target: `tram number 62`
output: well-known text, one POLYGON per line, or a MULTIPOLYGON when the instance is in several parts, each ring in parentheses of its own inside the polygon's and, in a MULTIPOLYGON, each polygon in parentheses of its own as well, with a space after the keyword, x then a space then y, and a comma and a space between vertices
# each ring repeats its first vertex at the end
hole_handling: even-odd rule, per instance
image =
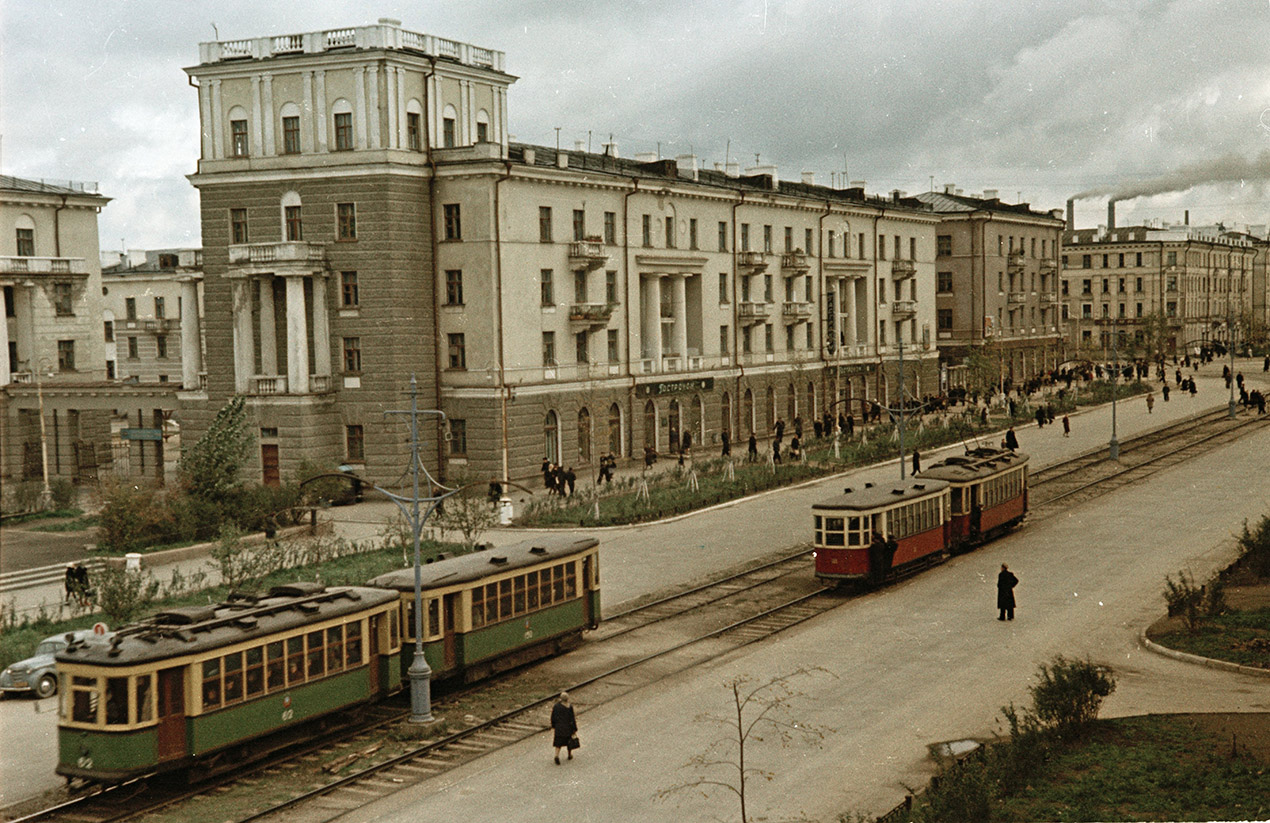
POLYGON ((281 719, 284 723, 290 721, 294 719, 294 709, 290 708, 285 708, 281 713, 281 719))

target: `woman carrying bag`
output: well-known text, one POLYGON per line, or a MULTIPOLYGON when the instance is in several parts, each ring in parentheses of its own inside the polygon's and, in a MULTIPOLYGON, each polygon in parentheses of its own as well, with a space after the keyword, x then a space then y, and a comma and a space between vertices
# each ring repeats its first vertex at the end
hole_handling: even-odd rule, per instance
POLYGON ((573 759, 572 751, 580 747, 577 735, 577 727, 575 713, 567 692, 562 692, 558 700, 553 706, 551 714, 551 724, 553 731, 554 760, 556 765, 560 765, 559 751, 563 748, 567 748, 567 759, 573 759))

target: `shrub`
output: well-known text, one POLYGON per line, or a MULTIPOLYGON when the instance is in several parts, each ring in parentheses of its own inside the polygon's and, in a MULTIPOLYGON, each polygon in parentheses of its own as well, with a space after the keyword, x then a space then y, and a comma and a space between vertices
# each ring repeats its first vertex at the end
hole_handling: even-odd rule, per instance
POLYGON ((99 517, 98 538, 102 547, 115 552, 125 552, 134 551, 156 542, 156 535, 164 531, 163 522, 170 513, 166 507, 158 504, 156 491, 152 487, 118 483, 106 485, 103 494, 103 506, 99 517))
POLYGON ((1270 577, 1270 516, 1263 516, 1255 528, 1250 530, 1246 520, 1243 525, 1243 531, 1238 541, 1244 561, 1252 572, 1263 578, 1270 577))
POLYGON ((38 481, 23 481, 13 484, 13 512, 31 512, 37 510, 42 489, 42 484, 38 481))
POLYGON ((51 490, 53 507, 60 510, 71 508, 77 500, 78 494, 73 482, 67 479, 60 478, 51 482, 50 486, 51 490))
POLYGON ((251 434, 246 424, 246 415, 243 396, 235 396, 219 410, 205 434, 186 451, 180 462, 180 474, 183 487, 193 496, 218 503, 228 503, 240 485, 239 473, 246 460, 251 434))
POLYGON ((158 594, 160 586, 149 574, 112 567, 104 567, 97 572, 93 583, 98 607, 112 627, 122 626, 144 612, 148 611, 158 594))
POLYGON ((1097 716, 1102 700, 1114 691, 1116 683, 1109 671, 1086 660, 1070 660, 1060 655, 1047 664, 1041 664, 1038 669, 1038 683, 1030 687, 1036 717, 1045 726, 1052 729, 1062 738, 1081 734, 1097 716))

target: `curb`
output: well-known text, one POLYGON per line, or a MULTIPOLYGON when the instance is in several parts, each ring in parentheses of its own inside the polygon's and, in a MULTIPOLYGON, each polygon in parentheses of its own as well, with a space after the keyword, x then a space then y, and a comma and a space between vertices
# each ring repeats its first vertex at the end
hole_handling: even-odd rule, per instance
POLYGON ((1159 655, 1183 662, 1226 671, 1262 677, 1270 677, 1270 669, 1259 668, 1182 652, 1163 646, 1152 641, 1147 636, 1147 628, 1140 631, 1139 642, 1144 648, 1159 655))

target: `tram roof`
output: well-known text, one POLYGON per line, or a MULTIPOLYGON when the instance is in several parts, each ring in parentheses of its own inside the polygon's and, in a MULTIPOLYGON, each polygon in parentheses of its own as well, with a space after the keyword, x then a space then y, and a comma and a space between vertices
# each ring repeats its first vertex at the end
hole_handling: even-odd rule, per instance
POLYGON ((55 656, 58 662, 120 667, 184 656, 252 640, 264 640, 274 635, 393 602, 397 598, 393 592, 362 586, 327 587, 316 583, 296 583, 274 587, 263 597, 239 596, 220 604, 173 608, 115 631, 108 641, 74 642, 55 656))
POLYGON ((887 508, 893 505, 927 497, 938 493, 951 485, 944 480, 915 478, 899 483, 875 485, 870 483, 860 487, 846 487, 843 494, 813 504, 812 509, 841 510, 869 510, 887 508))
POLYGON ((948 457, 932 464, 918 474, 917 479, 937 479, 955 482, 970 482, 992 476, 1028 463, 1028 455, 1007 450, 989 447, 982 447, 967 451, 965 455, 948 457))
MULTIPOLYGON (((598 545, 598 540, 588 537, 584 538, 544 535, 509 546, 486 550, 437 561, 421 567, 423 590, 444 588, 502 574, 510 570, 540 565, 587 551, 598 545)), ((409 567, 382 574, 369 581, 368 585, 413 592, 415 585, 415 567, 409 567)))

